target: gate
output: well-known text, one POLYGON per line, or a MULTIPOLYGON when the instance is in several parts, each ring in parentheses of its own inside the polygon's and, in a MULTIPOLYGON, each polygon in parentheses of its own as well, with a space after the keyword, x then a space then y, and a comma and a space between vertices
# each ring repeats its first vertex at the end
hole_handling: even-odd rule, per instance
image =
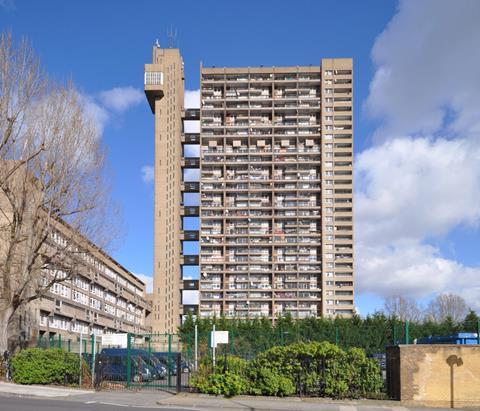
POLYGON ((172 392, 179 392, 189 387, 190 374, 193 370, 193 364, 189 354, 191 350, 188 344, 184 344, 176 334, 127 334, 127 348, 111 347, 104 347, 96 358, 95 375, 95 386, 96 390, 107 389, 125 389, 142 390, 146 389, 161 390, 172 392))

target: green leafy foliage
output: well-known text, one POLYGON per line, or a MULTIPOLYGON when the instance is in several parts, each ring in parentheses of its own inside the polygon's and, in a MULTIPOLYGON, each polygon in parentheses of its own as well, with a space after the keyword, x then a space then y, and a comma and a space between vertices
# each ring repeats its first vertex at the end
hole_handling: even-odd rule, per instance
POLYGON ((360 349, 352 349, 345 351, 328 342, 297 343, 286 346, 278 346, 261 353, 254 359, 248 362, 239 358, 232 357, 216 365, 214 374, 210 364, 202 364, 194 380, 194 385, 200 392, 212 394, 229 396, 243 394, 278 396, 287 396, 295 393, 336 398, 356 398, 376 396, 382 392, 383 384, 379 367, 375 360, 367 358, 364 351, 360 349))
MULTIPOLYGON (((276 346, 285 346, 299 342, 324 341, 334 343, 344 350, 353 347, 362 348, 368 354, 385 352, 385 346, 405 342, 405 323, 394 317, 388 317, 380 312, 364 317, 354 316, 350 318, 308 318, 295 320, 289 315, 280 318, 274 322, 265 318, 245 319, 207 318, 194 320, 190 315, 179 329, 179 334, 188 347, 193 347, 195 324, 198 328, 199 346, 200 356, 211 355, 208 341, 210 332, 215 324, 217 330, 229 331, 230 342, 225 348, 229 354, 251 359, 258 354, 276 346)), ((463 331, 477 332, 478 317, 472 310, 462 323, 456 323, 448 319, 439 323, 428 320, 417 322, 409 322, 409 342, 422 337, 447 335, 463 331)))
POLYGON ((78 355, 72 353, 68 353, 60 349, 49 349, 31 348, 18 352, 12 359, 12 367, 13 379, 16 383, 23 384, 69 384, 78 382, 79 378, 79 359, 78 355))
POLYGON ((268 369, 278 373, 293 382, 297 388, 298 393, 336 398, 353 398, 366 397, 381 391, 383 384, 379 367, 375 360, 367 358, 364 351, 360 349, 352 349, 345 351, 328 342, 313 342, 311 343, 298 343, 283 347, 274 347, 259 355, 252 363, 253 368, 268 369))
POLYGON ((249 390, 249 393, 255 395, 278 396, 282 397, 291 395, 295 393, 295 387, 293 381, 287 377, 280 374, 278 370, 270 368, 262 367, 260 368, 254 368, 250 374, 251 382, 249 390))

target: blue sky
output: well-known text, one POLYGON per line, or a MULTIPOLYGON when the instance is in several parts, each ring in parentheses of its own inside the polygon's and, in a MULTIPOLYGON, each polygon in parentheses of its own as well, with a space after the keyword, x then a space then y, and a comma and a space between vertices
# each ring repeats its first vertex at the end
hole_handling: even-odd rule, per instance
POLYGON ((199 62, 211 66, 301 65, 318 64, 322 57, 353 57, 355 66, 356 241, 357 271, 357 305, 362 315, 381 307, 384 296, 396 294, 409 295, 426 302, 434 293, 455 292, 464 296, 472 307, 479 309, 480 267, 478 225, 480 218, 480 144, 479 81, 480 59, 474 52, 480 43, 477 21, 480 16, 480 3, 474 0, 442 1, 345 0, 341 1, 249 1, 235 2, 207 1, 71 1, 55 0, 41 1, 0 0, 0 28, 12 30, 16 39, 27 36, 40 56, 47 71, 58 79, 72 79, 86 99, 103 131, 102 139, 108 150, 109 169, 113 179, 113 197, 123 210, 124 235, 112 255, 133 272, 148 276, 152 273, 153 187, 146 174, 153 161, 153 120, 149 107, 142 95, 143 64, 151 61, 151 49, 156 39, 167 46, 167 31, 172 26, 177 33, 176 45, 180 47, 185 63, 187 90, 199 89, 199 62), (465 61, 465 70, 460 70, 457 61, 465 61))

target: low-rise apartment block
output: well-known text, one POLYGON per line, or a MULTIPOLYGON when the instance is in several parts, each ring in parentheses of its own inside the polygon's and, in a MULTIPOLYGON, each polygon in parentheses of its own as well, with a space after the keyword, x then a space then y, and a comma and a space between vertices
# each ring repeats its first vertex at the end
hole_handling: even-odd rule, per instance
POLYGON ((54 276, 66 279, 54 284, 45 295, 29 304, 20 314, 17 320, 21 338, 29 342, 39 339, 57 338, 60 334, 61 339, 76 341, 79 334, 100 336, 105 334, 130 332, 135 333, 144 333, 149 331, 145 321, 151 309, 146 301, 145 284, 133 274, 103 251, 77 234, 70 232, 67 224, 59 223, 49 239, 64 248, 69 244, 76 246, 81 244, 81 251, 77 254, 78 262, 72 265, 74 269, 68 273, 52 268, 45 271, 45 281, 54 276), (74 242, 73 238, 79 240, 74 242))

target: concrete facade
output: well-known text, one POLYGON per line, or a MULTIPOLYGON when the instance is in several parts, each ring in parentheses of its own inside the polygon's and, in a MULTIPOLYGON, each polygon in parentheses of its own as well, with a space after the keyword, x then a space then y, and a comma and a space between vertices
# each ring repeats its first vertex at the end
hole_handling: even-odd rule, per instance
POLYGON ((178 49, 163 49, 156 45, 153 49, 152 64, 145 64, 145 93, 155 119, 155 200, 153 313, 150 323, 154 332, 175 332, 188 311, 203 317, 224 316, 228 318, 266 317, 272 320, 288 313, 294 318, 317 316, 351 316, 354 312, 353 204, 353 63, 351 59, 322 59, 318 66, 219 68, 201 67, 200 110, 184 107, 184 79, 182 58, 178 49), (181 255, 186 241, 199 241, 200 255, 181 255), (182 266, 199 266, 199 279, 182 278, 182 266), (200 119, 200 133, 184 133, 184 121, 200 119), (201 230, 184 230, 184 217, 199 217, 201 230), (200 182, 188 182, 183 179, 185 169, 200 169, 200 182), (200 193, 200 205, 184 205, 185 193, 200 193), (185 157, 186 145, 200 146, 200 157, 185 157))
MULTIPOLYGON (((55 338, 61 335, 62 339, 75 341, 81 332, 84 336, 93 334, 100 336, 104 334, 128 332, 144 333, 150 330, 145 323, 151 309, 145 298, 145 285, 141 280, 104 252, 77 234, 70 232, 67 224, 58 224, 57 229, 52 232, 52 241, 68 244, 81 245, 84 252, 74 271, 68 275, 72 278, 52 286, 46 295, 30 303, 18 317, 16 326, 28 341, 33 341, 37 338, 55 338)), ((50 274, 47 270, 45 276, 50 274)))
POLYGON ((404 345, 387 348, 387 389, 390 397, 401 401, 407 405, 419 405, 423 406, 459 408, 464 407, 480 407, 480 345, 423 345, 404 345))
MULTIPOLYGON (((146 318, 150 312, 150 307, 145 300, 145 283, 65 221, 45 213, 43 208, 37 207, 40 211, 35 215, 36 210, 30 212, 40 222, 28 226, 28 230, 38 230, 35 234, 43 239, 35 243, 39 248, 36 260, 31 265, 30 271, 20 281, 16 274, 9 280, 23 284, 26 296, 38 297, 18 307, 9 323, 9 343, 12 347, 36 344, 37 339, 58 338, 75 342, 80 334, 100 336, 106 334, 131 332, 136 333, 144 333, 149 330, 146 326, 146 318)), ((23 188, 30 199, 43 195, 36 187, 37 180, 26 173, 22 167, 11 183, 14 188, 17 183, 22 188, 22 179, 27 175, 23 188)), ((10 246, 8 238, 3 242, 5 234, 10 235, 9 227, 7 218, 12 215, 12 205, 1 195, 0 201, 2 232, 1 248, 10 246)), ((16 247, 15 252, 20 253, 26 249, 16 247)), ((9 165, 5 161, 2 166, 9 165)))
POLYGON ((154 116, 154 144, 155 150, 154 179, 155 183, 154 194, 154 268, 152 302, 153 308, 150 324, 153 332, 176 332, 182 311, 181 300, 181 252, 180 233, 182 229, 180 211, 182 196, 182 171, 181 167, 182 149, 181 139, 183 128, 182 124, 184 89, 183 61, 178 49, 165 49, 154 46, 152 56, 152 64, 145 64, 145 92, 154 116))
POLYGON ((294 319, 315 316, 352 315, 354 311, 353 280, 353 113, 353 67, 351 59, 323 59, 319 66, 220 68, 201 68, 200 245, 200 299, 199 316, 204 317, 221 316, 242 318, 265 317, 272 319, 289 313, 294 319))

